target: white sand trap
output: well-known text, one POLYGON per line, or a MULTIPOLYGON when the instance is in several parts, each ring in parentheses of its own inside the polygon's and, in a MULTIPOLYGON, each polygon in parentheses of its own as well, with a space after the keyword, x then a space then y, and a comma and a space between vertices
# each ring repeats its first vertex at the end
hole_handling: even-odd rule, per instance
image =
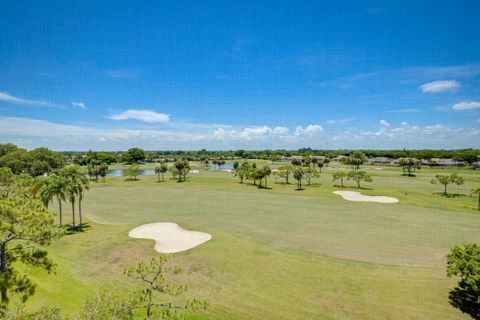
POLYGON ((225 172, 229 172, 230 173, 233 171, 230 169, 222 169, 219 171, 225 172))
POLYGON ((200 245, 204 243, 212 238, 210 234, 202 232, 186 230, 182 228, 175 223, 169 222, 160 222, 156 223, 146 224, 132 229, 129 233, 129 237, 144 239, 152 239, 156 241, 155 250, 160 253, 173 253, 185 251, 200 245))
POLYGON ((194 174, 198 174, 199 172, 199 170, 198 170, 192 169, 194 170, 190 170, 189 173, 194 174))
POLYGON ((389 203, 396 203, 400 201, 396 198, 383 196, 373 196, 365 195, 359 192, 353 191, 335 191, 332 193, 339 195, 343 197, 343 199, 350 201, 368 202, 389 203))

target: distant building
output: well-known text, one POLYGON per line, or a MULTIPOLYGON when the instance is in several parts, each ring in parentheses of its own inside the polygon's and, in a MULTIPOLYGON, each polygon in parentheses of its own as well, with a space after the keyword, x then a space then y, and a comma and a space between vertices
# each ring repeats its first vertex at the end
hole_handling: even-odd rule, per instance
POLYGON ((369 158, 368 161, 369 162, 372 164, 392 164, 390 163, 394 160, 392 158, 386 157, 372 157, 374 158, 369 158))
POLYGON ((462 166, 466 164, 465 162, 453 160, 454 159, 448 159, 432 158, 429 163, 433 163, 438 166, 450 167, 455 166, 462 166))

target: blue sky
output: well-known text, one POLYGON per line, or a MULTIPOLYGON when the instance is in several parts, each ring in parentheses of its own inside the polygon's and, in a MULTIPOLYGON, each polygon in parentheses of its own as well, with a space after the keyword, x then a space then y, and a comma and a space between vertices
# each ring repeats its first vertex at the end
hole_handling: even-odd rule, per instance
POLYGON ((248 149, 313 147, 329 149, 348 148, 445 148, 480 147, 480 7, 479 1, 418 1, 258 1, 93 1, 2 1, 0 5, 0 142, 12 142, 27 148, 45 146, 58 150, 122 150, 136 146, 151 150, 178 149, 248 149))

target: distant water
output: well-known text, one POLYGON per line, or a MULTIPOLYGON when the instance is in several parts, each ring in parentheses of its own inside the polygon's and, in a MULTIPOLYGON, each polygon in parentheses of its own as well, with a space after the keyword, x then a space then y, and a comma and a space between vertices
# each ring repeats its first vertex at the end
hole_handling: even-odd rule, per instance
MULTIPOLYGON (((112 170, 108 171, 107 176, 108 177, 118 177, 123 176, 124 170, 125 169, 115 169, 117 170, 112 170)), ((138 170, 138 175, 151 175, 155 174, 155 170, 151 169, 141 169, 143 170, 138 170)))
POLYGON ((224 163, 226 164, 218 165, 214 165, 213 167, 209 167, 203 169, 205 170, 213 170, 228 169, 232 169, 234 168, 232 163, 224 163))

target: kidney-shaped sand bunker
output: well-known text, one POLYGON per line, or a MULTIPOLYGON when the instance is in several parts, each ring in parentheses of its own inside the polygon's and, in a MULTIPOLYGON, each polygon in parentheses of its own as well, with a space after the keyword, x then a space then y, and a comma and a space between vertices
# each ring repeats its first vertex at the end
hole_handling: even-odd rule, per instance
POLYGON ((353 191, 342 191, 338 190, 340 191, 335 191, 332 193, 339 195, 343 197, 343 199, 350 201, 367 202, 389 203, 396 203, 400 201, 396 198, 383 196, 373 196, 365 195, 359 192, 353 191))
POLYGON ((151 239, 156 241, 155 250, 160 253, 173 253, 185 251, 195 247, 204 243, 212 238, 210 234, 202 232, 186 230, 182 228, 175 223, 169 222, 160 222, 156 223, 146 224, 133 229, 129 232, 129 236, 133 238, 151 239))

